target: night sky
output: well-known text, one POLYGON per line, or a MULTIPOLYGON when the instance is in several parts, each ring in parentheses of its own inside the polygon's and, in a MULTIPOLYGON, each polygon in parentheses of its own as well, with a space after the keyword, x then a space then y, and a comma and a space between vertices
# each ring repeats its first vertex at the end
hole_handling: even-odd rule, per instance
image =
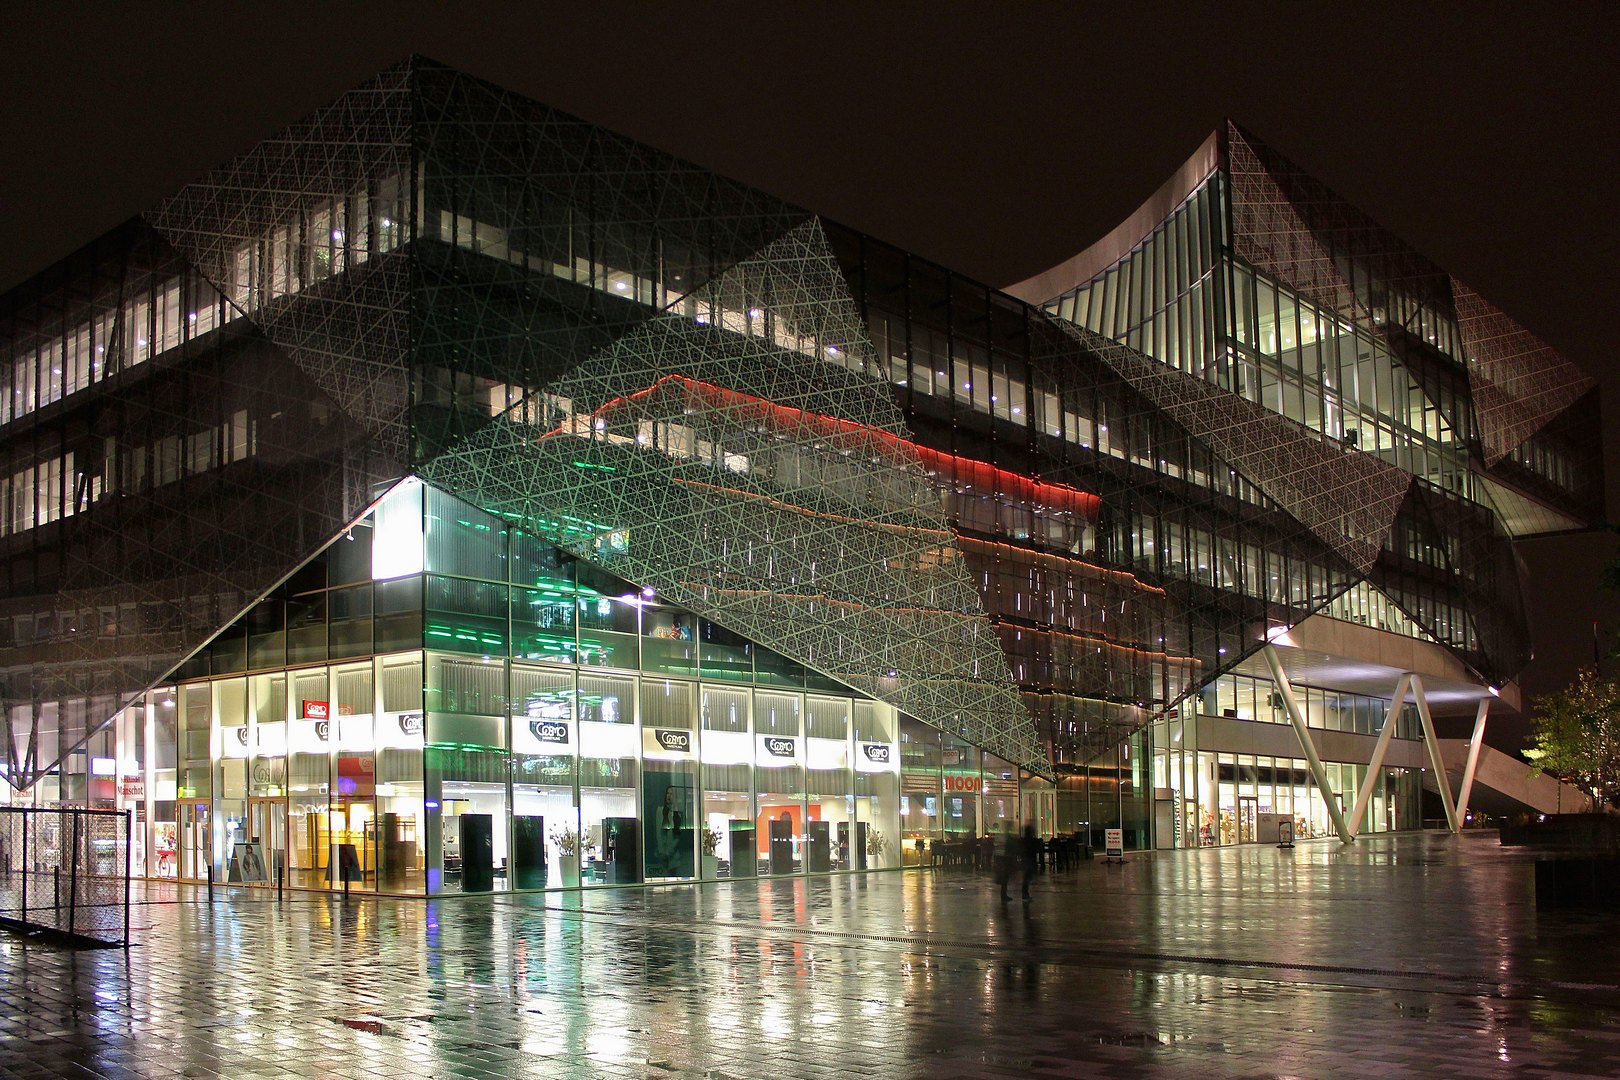
MULTIPOLYGON (((998 286, 1020 280, 1090 245, 1148 197, 1226 116, 1236 120, 1455 274, 1604 383, 1604 414, 1620 429, 1620 366, 1611 344, 1617 301, 1617 246, 1620 5, 1159 4, 1132 20, 1105 6, 1049 4, 684 4, 680 5, 316 4, 289 2, 246 9, 215 5, 13 5, 0 38, 1 291, 403 56, 416 51, 674 153, 998 286)), ((1614 541, 1593 535, 1526 543, 1538 657, 1523 679, 1530 693, 1556 688, 1591 658, 1591 620, 1620 626, 1620 597, 1596 595, 1595 576, 1614 541)), ((1620 504, 1620 430, 1607 445, 1611 514, 1620 504)))

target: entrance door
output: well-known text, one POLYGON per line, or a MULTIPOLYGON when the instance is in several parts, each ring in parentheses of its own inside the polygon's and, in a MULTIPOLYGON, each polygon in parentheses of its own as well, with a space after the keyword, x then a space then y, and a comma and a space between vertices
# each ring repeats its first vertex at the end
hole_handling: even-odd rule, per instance
POLYGON ((1238 843, 1254 843, 1258 841, 1257 830, 1258 798, 1254 796, 1240 796, 1237 801, 1238 805, 1238 843))
MULTIPOLYGON (((209 829, 209 803, 205 802, 181 803, 178 808, 179 818, 177 843, 179 864, 178 875, 181 879, 196 880, 206 880, 208 871, 210 842, 209 829)), ((160 864, 160 874, 164 868, 160 864)))
POLYGON ((1057 833, 1056 790, 1042 789, 1031 789, 1026 787, 1024 791, 1025 809, 1024 818, 1035 822, 1038 836, 1053 837, 1057 833))
POLYGON ((237 849, 228 855, 232 862, 230 880, 250 885, 271 886, 276 880, 275 868, 283 865, 287 846, 287 812, 285 799, 279 798, 249 798, 248 803, 248 826, 245 843, 237 843, 237 849))

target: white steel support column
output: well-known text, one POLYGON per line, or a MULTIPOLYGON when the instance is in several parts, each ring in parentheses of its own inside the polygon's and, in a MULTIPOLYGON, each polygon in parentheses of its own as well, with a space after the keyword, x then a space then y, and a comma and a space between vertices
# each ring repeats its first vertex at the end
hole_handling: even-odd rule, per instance
POLYGON ((1460 823, 1466 821, 1469 802, 1491 698, 1483 697, 1480 702, 1472 735, 1470 740, 1467 761, 1457 803, 1457 816, 1460 823))
POLYGON ((1309 734, 1304 716, 1273 646, 1268 642, 1261 650, 1272 673, 1275 684, 1281 695, 1331 819, 1342 842, 1349 845, 1355 838, 1348 828, 1337 798, 1328 782, 1324 769, 1309 734))
POLYGON ((1413 673, 1410 678, 1431 766, 1435 772, 1436 784, 1447 820, 1449 830, 1456 834, 1460 828, 1457 812, 1450 790, 1449 784, 1421 678, 1413 673))
POLYGON ((1358 835, 1361 830, 1368 804, 1388 749, 1399 716, 1410 686, 1410 674, 1404 674, 1398 679, 1388 712, 1368 767, 1368 772, 1357 795, 1351 815, 1350 824, 1352 835, 1358 835))

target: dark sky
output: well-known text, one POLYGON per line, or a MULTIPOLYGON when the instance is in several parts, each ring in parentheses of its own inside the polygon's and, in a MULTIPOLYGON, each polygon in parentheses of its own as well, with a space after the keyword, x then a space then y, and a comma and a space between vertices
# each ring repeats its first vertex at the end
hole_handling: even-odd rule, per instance
MULTIPOLYGON (((690 159, 994 284, 1008 284, 1064 259, 1107 232, 1152 192, 1224 117, 1232 117, 1451 271, 1605 383, 1604 413, 1620 426, 1620 361, 1613 355, 1617 246, 1620 7, 1612 4, 1157 4, 1131 19, 1105 4, 596 4, 315 4, 292 1, 237 11, 234 5, 13 5, 0 46, 1 290, 8 287, 400 57, 417 51, 690 159)), ((1620 621, 1620 597, 1598 596, 1592 582, 1613 542, 1593 536, 1525 544, 1539 653, 1524 681, 1534 691, 1561 684, 1590 656, 1590 620, 1620 621)), ((1611 506, 1620 506, 1620 432, 1608 444, 1611 506)))

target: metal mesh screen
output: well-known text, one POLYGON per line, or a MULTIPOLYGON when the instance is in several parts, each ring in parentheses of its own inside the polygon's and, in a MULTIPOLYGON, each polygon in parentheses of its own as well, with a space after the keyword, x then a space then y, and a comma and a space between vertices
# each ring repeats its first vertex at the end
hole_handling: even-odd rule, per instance
POLYGON ((25 928, 57 931, 109 944, 128 944, 131 817, 128 812, 97 810, 0 807, 0 919, 25 928))

